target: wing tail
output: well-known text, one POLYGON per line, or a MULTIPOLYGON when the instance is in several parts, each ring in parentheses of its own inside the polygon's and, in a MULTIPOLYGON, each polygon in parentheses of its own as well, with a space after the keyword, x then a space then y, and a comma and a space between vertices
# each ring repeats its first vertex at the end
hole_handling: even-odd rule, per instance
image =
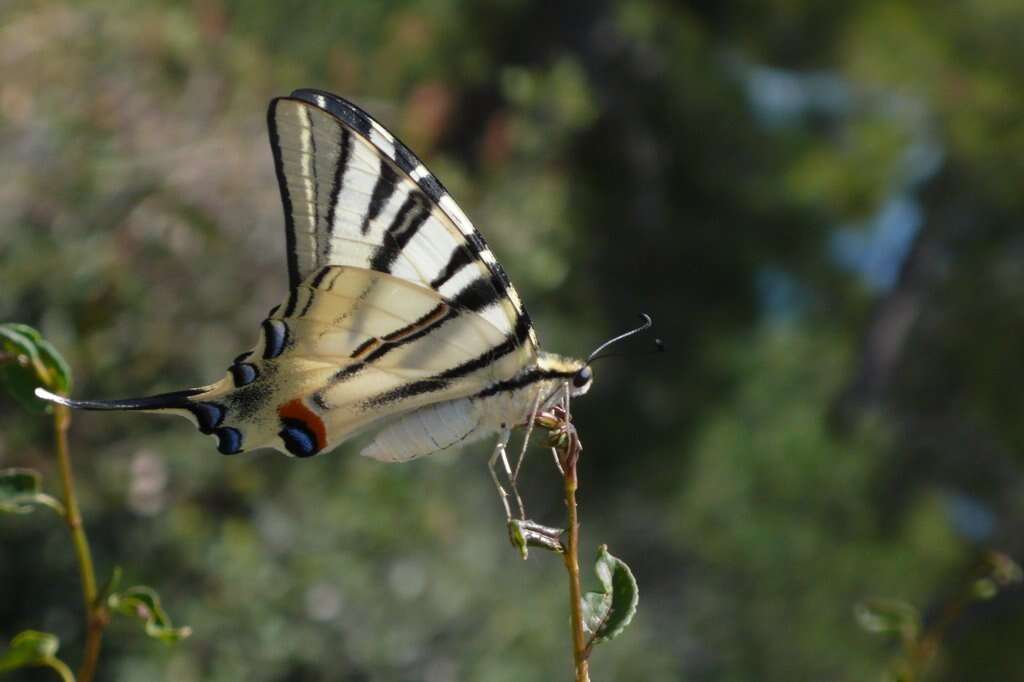
POLYGON ((36 397, 74 409, 101 411, 137 411, 178 414, 191 420, 201 433, 217 437, 219 451, 225 454, 234 454, 242 451, 242 434, 237 428, 224 425, 228 411, 225 403, 212 399, 224 395, 224 387, 221 382, 210 386, 183 390, 143 397, 109 400, 79 400, 67 398, 40 388, 35 389, 36 397))
POLYGON ((108 400, 77 400, 58 395, 41 388, 36 388, 35 395, 41 399, 75 409, 99 411, 152 411, 175 410, 190 410, 191 402, 189 398, 207 390, 200 388, 190 389, 143 397, 108 400))

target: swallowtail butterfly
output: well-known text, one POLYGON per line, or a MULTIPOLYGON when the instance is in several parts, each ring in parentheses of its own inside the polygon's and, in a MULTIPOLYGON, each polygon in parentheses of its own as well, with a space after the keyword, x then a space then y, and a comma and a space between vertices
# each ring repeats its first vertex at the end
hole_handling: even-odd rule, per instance
POLYGON ((210 385, 141 398, 104 401, 68 399, 39 390, 38 396, 73 408, 176 413, 191 419, 202 433, 216 437, 219 452, 229 455, 264 447, 274 447, 296 457, 309 457, 332 449, 354 435, 371 430, 377 434, 361 454, 387 461, 404 461, 497 434, 502 456, 511 428, 532 422, 532 415, 562 395, 585 394, 593 381, 589 362, 542 352, 526 309, 484 239, 432 173, 409 149, 359 107, 335 95, 315 90, 299 90, 271 101, 267 116, 270 140, 284 211, 289 293, 263 322, 255 348, 236 357, 224 378, 210 385))

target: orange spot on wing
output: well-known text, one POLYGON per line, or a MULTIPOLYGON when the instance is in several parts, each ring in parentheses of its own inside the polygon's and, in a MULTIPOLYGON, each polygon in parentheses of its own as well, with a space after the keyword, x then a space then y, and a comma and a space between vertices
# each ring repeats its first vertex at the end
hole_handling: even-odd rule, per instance
POLYGON ((315 435, 318 452, 324 449, 327 444, 326 426, 319 416, 303 403, 300 397, 281 405, 278 409, 279 416, 284 419, 294 419, 301 422, 315 435))

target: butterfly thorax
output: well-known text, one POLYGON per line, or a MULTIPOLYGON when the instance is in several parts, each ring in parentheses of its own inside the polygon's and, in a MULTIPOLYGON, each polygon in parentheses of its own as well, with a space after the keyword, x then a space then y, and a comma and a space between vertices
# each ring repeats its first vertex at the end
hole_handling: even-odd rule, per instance
POLYGON ((523 369, 510 379, 496 382, 475 397, 482 405, 489 417, 488 422, 495 430, 502 428, 513 428, 525 424, 536 411, 546 409, 563 397, 567 387, 572 398, 586 393, 590 386, 589 380, 583 386, 575 386, 572 380, 585 365, 584 361, 541 351, 535 363, 523 369))

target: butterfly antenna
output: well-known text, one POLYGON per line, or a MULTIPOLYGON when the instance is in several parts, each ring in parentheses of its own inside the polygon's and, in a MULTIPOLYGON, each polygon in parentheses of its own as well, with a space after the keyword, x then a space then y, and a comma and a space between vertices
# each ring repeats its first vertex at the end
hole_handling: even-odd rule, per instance
MULTIPOLYGON (((609 357, 609 355, 600 356, 600 353, 607 348, 621 341, 647 330, 651 328, 653 324, 652 318, 647 313, 641 313, 642 324, 638 327, 616 336, 606 341, 600 345, 587 357, 586 365, 602 357, 609 357)), ((664 345, 660 339, 655 339, 656 352, 664 351, 664 345)))

